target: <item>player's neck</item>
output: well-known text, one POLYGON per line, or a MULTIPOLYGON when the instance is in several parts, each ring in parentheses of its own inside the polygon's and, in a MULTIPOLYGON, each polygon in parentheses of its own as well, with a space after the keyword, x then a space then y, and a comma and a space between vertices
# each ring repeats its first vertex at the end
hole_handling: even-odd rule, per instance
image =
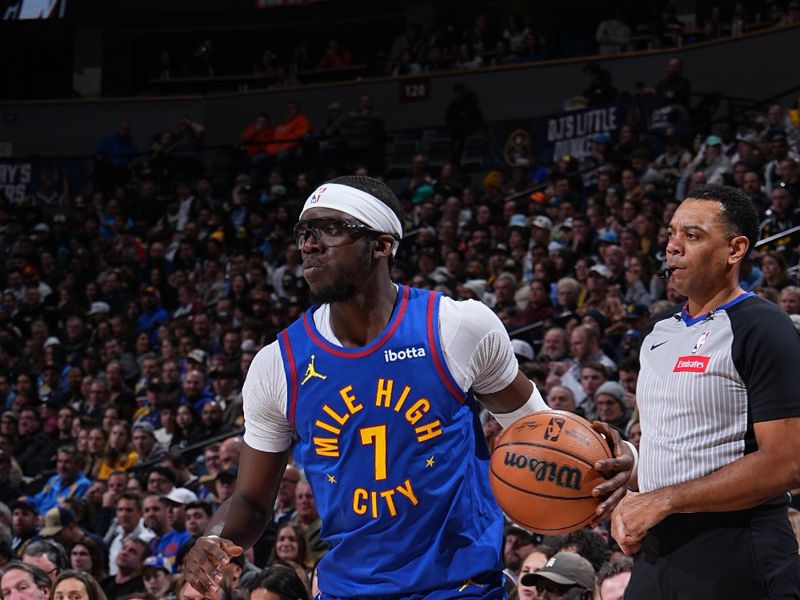
POLYGON ((745 292, 737 283, 729 282, 724 288, 720 289, 704 298, 690 298, 688 301, 688 312, 690 317, 694 318, 707 313, 731 301, 745 292))
POLYGON ((398 295, 398 291, 391 281, 387 273, 386 277, 381 279, 376 285, 363 288, 355 296, 348 300, 331 304, 331 326, 336 337, 343 346, 356 348, 365 346, 379 335, 381 331, 385 328, 392 316, 398 295))

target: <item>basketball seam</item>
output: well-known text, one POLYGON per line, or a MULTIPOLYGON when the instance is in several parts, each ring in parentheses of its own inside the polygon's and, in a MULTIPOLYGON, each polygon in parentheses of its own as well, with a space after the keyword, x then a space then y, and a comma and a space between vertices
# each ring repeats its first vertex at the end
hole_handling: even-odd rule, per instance
POLYGON ((554 496, 537 492, 530 491, 526 489, 517 486, 504 479, 491 467, 491 471, 499 481, 511 488, 524 493, 551 499, 562 500, 584 500, 594 498, 593 496, 567 497, 561 496, 554 496))
POLYGON ((495 446, 493 453, 503 447, 514 445, 520 445, 531 446, 545 449, 551 451, 561 453, 585 464, 591 468, 593 468, 593 463, 588 461, 581 457, 564 450, 559 449, 551 445, 533 442, 513 441, 511 442, 506 442, 495 446))

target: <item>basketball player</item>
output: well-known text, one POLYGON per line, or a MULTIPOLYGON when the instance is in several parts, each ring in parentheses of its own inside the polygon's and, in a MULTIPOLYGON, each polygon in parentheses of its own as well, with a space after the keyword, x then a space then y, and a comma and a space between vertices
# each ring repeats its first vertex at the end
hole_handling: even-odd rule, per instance
POLYGON ((741 289, 738 283, 740 264, 758 237, 758 217, 751 200, 737 189, 721 186, 703 186, 693 189, 672 217, 666 251, 673 288, 689 299, 682 312, 660 319, 644 338, 640 352, 641 368, 636 393, 642 433, 638 482, 640 493, 629 493, 614 511, 613 535, 627 554, 639 552, 625 598, 633 600, 680 598, 726 599, 735 598, 800 598, 798 547, 787 517, 788 490, 800 486, 800 339, 788 316, 775 305, 741 289))
MULTIPOLYGON (((364 177, 342 177, 321 186, 308 198, 294 232, 315 306, 255 357, 243 389, 246 431, 235 495, 216 513, 207 531, 186 559, 185 572, 198 589, 210 587, 217 580, 220 566, 257 540, 271 512, 290 446, 295 438, 295 453, 312 487, 322 522, 322 536, 331 548, 317 567, 322 599, 385 596, 412 598, 502 598, 502 516, 488 483, 488 458, 471 390, 503 426, 546 406, 533 384, 521 374, 505 329, 492 311, 478 301, 455 302, 431 292, 392 284, 389 265, 402 237, 402 209, 392 191, 383 183, 364 177)), ((598 464, 610 478, 593 491, 604 499, 597 514, 606 513, 622 496, 635 456, 606 425, 597 425, 609 438, 614 457, 598 464)))

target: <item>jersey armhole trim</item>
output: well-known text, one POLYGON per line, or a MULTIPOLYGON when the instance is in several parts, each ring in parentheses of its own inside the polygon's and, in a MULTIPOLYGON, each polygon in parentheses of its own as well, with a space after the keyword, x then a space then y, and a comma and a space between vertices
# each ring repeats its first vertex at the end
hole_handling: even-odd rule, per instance
POLYGON ((426 325, 429 348, 430 348, 434 365, 442 381, 448 390, 460 404, 464 404, 466 397, 459 389, 447 367, 446 369, 443 353, 439 339, 439 307, 441 294, 431 292, 428 297, 426 325))
POLYGON ((288 393, 287 412, 287 418, 291 426, 295 427, 295 415, 298 392, 296 364, 287 330, 283 330, 280 335, 280 344, 287 372, 287 389, 288 393))

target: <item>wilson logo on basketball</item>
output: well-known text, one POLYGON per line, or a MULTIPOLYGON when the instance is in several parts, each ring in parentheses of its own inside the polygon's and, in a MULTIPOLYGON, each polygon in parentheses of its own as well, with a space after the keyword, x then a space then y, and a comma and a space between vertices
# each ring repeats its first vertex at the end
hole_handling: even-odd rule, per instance
POLYGON ((572 489, 577 491, 581 489, 582 473, 580 469, 565 465, 560 465, 553 461, 546 461, 508 451, 506 451, 504 463, 507 466, 515 467, 522 470, 528 469, 534 474, 534 478, 538 481, 549 481, 560 487, 572 489))
POLYGON ((681 372, 704 373, 708 366, 710 360, 710 356, 682 356, 678 358, 672 372, 681 372))

